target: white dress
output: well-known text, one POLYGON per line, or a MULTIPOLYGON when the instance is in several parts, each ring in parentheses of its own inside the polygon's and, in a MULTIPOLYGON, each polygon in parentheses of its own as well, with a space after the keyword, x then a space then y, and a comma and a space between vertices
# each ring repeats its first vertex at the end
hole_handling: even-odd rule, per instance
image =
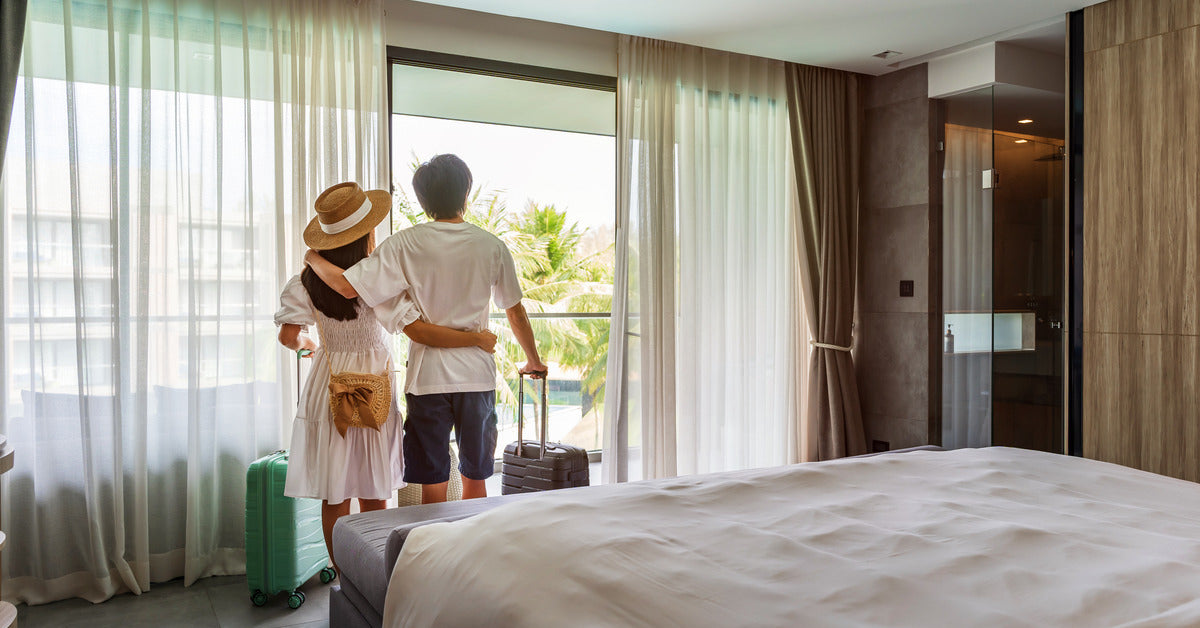
POLYGON ((322 499, 336 505, 348 498, 387 499, 403 486, 402 439, 402 420, 397 404, 398 389, 390 367, 386 331, 377 319, 375 310, 360 303, 357 318, 347 321, 331 320, 316 309, 297 274, 286 284, 281 295, 281 309, 274 315, 277 326, 287 323, 310 327, 309 335, 317 340, 316 317, 320 317, 321 346, 312 354, 308 378, 303 388, 294 421, 284 495, 292 497, 322 499), (388 422, 378 430, 350 427, 343 438, 332 423, 328 393, 330 362, 335 372, 379 373, 388 369, 393 393, 388 422))

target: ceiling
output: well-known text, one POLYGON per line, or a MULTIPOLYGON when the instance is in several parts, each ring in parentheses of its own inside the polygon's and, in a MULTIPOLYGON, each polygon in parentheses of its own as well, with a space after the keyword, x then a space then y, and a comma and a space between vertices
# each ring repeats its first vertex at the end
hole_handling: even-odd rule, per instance
POLYGON ((1061 40, 1063 14, 1097 3, 1101 0, 609 0, 421 0, 427 3, 660 39, 826 67, 877 75, 941 52, 998 39, 1013 41, 1034 33, 1031 47, 1053 45, 1039 32, 1053 27, 1061 40), (889 49, 903 54, 884 60, 871 56, 889 49))
POLYGON ((1000 84, 993 87, 993 128, 998 131, 1058 139, 1065 139, 1065 106, 1063 94, 1014 85, 1000 84), (1030 123, 1019 123, 1023 119, 1034 120, 1030 123))
POLYGON ((1024 30, 1017 34, 996 39, 1023 47, 1048 53, 1060 55, 1065 55, 1065 20, 1056 20, 1055 22, 1044 27, 1024 30))
POLYGON ((1008 84, 998 84, 994 86, 948 97, 947 122, 960 125, 991 128, 999 132, 1061 140, 1065 138, 1065 111, 1064 94, 1008 84), (1021 124, 1020 120, 1032 120, 1021 124))

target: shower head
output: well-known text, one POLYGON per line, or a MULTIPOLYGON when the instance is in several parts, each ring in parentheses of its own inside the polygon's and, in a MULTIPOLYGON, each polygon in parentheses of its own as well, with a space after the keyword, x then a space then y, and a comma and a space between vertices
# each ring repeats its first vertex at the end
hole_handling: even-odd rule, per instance
POLYGON ((1063 147, 1057 146, 1055 152, 1033 160, 1039 162, 1056 161, 1062 161, 1065 156, 1063 147))

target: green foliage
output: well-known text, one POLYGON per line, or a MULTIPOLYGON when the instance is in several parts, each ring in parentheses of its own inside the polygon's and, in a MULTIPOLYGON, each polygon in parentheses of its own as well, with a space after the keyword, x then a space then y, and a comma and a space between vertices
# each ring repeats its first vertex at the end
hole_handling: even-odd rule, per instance
MULTIPOLYGON (((524 296, 525 307, 531 313, 605 312, 611 311, 613 282, 613 250, 611 245, 587 255, 582 248, 585 232, 574 223, 569 223, 565 212, 552 205, 529 204, 519 212, 510 214, 500 190, 485 191, 481 188, 472 191, 464 219, 504 240, 513 256, 524 296)), ((554 366, 579 372, 583 392, 592 398, 598 412, 603 400, 609 333, 609 319, 534 318, 531 322, 542 360, 554 366)), ((496 355, 502 385, 498 387, 499 403, 516 404, 517 371, 525 356, 507 324, 492 326, 499 337, 496 355)), ((419 207, 398 190, 393 200, 396 211, 395 229, 402 229, 429 220, 419 207)))

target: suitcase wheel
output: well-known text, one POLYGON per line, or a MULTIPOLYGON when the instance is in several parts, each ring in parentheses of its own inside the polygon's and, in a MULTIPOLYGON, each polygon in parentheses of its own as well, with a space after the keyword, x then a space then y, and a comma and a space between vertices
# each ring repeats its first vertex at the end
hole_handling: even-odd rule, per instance
POLYGON ((325 567, 320 572, 320 580, 322 584, 327 584, 336 578, 338 574, 337 574, 336 570, 331 567, 325 567))
POLYGON ((297 609, 304 603, 305 599, 304 593, 299 590, 294 590, 288 598, 288 605, 292 610, 297 609))
POLYGON ((261 607, 265 605, 268 599, 266 594, 262 591, 257 589, 251 594, 250 598, 253 605, 257 607, 261 607))

